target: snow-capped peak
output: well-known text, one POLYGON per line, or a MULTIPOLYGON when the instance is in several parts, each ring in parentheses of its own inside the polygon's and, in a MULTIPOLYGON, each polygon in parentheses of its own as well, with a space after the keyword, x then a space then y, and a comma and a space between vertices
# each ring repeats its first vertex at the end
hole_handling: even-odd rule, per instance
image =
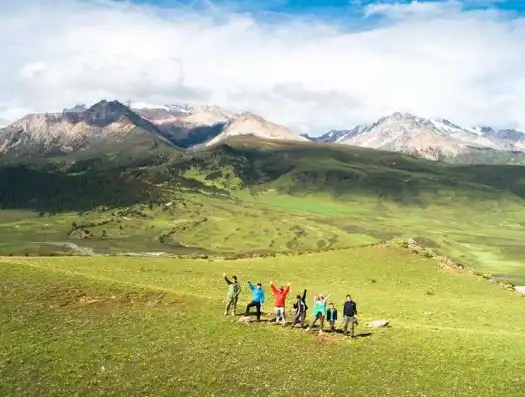
POLYGON ((483 126, 479 125, 481 126, 465 127, 464 129, 472 132, 479 135, 483 136, 494 132, 493 128, 492 128, 488 126, 483 126))
POLYGON ((180 113, 191 113, 189 106, 181 105, 163 105, 153 104, 142 102, 131 102, 130 107, 134 109, 145 110, 157 110, 174 111, 180 113))
POLYGON ((323 135, 312 140, 319 142, 348 144, 379 149, 404 152, 435 160, 445 156, 455 156, 471 149, 514 150, 521 150, 525 145, 525 134, 497 132, 488 126, 463 127, 446 119, 427 119, 408 113, 397 112, 381 118, 374 123, 366 125, 360 125, 348 130, 332 130, 323 135))

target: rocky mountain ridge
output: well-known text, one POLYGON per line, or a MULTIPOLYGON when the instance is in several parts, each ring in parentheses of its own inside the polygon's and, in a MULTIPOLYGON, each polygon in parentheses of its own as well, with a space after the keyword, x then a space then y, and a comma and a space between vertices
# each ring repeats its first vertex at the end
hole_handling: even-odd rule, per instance
POLYGON ((161 134, 154 124, 142 118, 118 101, 107 101, 103 100, 88 108, 82 105, 78 105, 71 109, 66 109, 61 113, 30 114, 0 130, 0 153, 9 153, 9 152, 46 155, 51 154, 63 154, 86 149, 94 145, 106 142, 118 142, 132 135, 141 135, 145 137, 169 143, 161 134))
POLYGON ((206 143, 205 146, 210 146, 215 144, 230 137, 242 135, 251 135, 262 138, 280 140, 308 141, 305 137, 299 135, 285 127, 266 120, 263 118, 250 112, 245 112, 238 116, 232 117, 221 134, 206 143))
POLYGON ((165 105, 132 104, 131 108, 143 117, 156 125, 160 130, 164 132, 166 137, 179 146, 188 147, 199 145, 210 146, 233 136, 244 135, 253 135, 257 137, 267 139, 307 141, 305 137, 297 134, 286 127, 276 124, 250 112, 244 112, 240 114, 231 113, 217 106, 165 105))
POLYGON ((30 114, 4 128, 0 128, 0 153, 63 154, 85 149, 104 142, 119 142, 132 135, 159 141, 182 148, 198 148, 209 147, 234 136, 249 135, 264 139, 343 144, 404 153, 431 160, 441 160, 457 162, 525 163, 525 133, 510 129, 496 130, 488 126, 462 127, 446 119, 434 120, 398 112, 380 119, 374 123, 359 125, 347 130, 332 130, 318 137, 310 137, 304 133, 300 135, 285 127, 272 122, 250 112, 235 114, 217 106, 195 105, 152 105, 144 103, 131 103, 127 106, 117 101, 103 100, 88 108, 84 105, 77 105, 58 113, 30 114))
POLYGON ((490 127, 461 127, 445 119, 438 120, 426 119, 407 113, 397 113, 381 118, 376 123, 360 125, 348 130, 332 130, 321 136, 309 139, 315 142, 345 144, 405 153, 432 160, 438 160, 466 155, 474 151, 525 152, 525 133, 509 129, 496 131, 490 127))
POLYGON ((127 106, 117 101, 109 101, 103 100, 88 108, 84 105, 77 105, 58 113, 30 114, 0 130, 0 153, 19 153, 49 155, 54 154, 63 154, 86 149, 101 141, 117 142, 132 133, 141 133, 179 147, 186 148, 200 145, 209 146, 217 143, 231 136, 244 135, 253 135, 261 138, 306 141, 304 137, 298 135, 286 128, 266 120, 252 113, 247 112, 237 115, 226 111, 217 106, 196 106, 131 104, 127 106))

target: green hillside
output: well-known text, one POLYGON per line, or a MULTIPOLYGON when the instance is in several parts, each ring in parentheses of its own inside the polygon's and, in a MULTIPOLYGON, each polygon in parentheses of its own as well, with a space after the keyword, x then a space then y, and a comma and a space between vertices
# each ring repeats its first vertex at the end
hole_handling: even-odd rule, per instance
POLYGON ((362 148, 237 138, 204 150, 187 152, 148 140, 47 158, 2 158, 0 177, 0 396, 337 396, 522 397, 525 392, 523 334, 525 311, 523 298, 489 279, 525 285, 525 169, 519 166, 455 165, 362 148), (349 292, 357 302, 359 324, 355 340, 333 332, 318 333, 272 325, 273 301, 267 284, 271 281, 293 284, 286 306, 290 310, 294 295, 307 289, 310 308, 314 294, 327 293, 340 311, 337 328, 341 328, 342 302, 349 292), (226 287, 222 274, 237 274, 243 284, 238 313, 251 301, 246 281, 262 282, 267 295, 261 323, 239 323, 239 317, 223 316, 226 287), (409 237, 445 258, 402 244, 409 237), (388 328, 370 328, 368 321, 388 319, 388 328))
POLYGON ((393 396, 520 397, 525 394, 523 331, 525 312, 522 298, 476 276, 439 270, 434 261, 401 249, 378 247, 362 247, 354 249, 296 257, 280 256, 274 258, 225 261, 136 258, 1 258, 0 264, 0 347, 0 395, 5 396, 176 396, 337 396, 344 394, 359 397, 393 396), (328 332, 324 335, 262 323, 245 325, 222 315, 226 285, 221 275, 238 273, 242 286, 239 308, 245 307, 251 298, 245 281, 262 281, 268 297, 262 311, 270 314, 274 309, 267 282, 291 283, 293 288, 286 304, 291 307, 293 296, 307 288, 309 305, 314 294, 329 293, 339 311, 346 294, 351 293, 358 305, 358 337, 352 340, 328 332), (367 327, 367 321, 389 319, 391 327, 378 329, 367 327))
POLYGON ((163 252, 179 254, 233 255, 242 253, 320 250, 350 247, 397 238, 416 238, 440 252, 475 269, 519 281, 525 276, 525 268, 521 261, 525 236, 525 168, 518 166, 474 165, 464 166, 422 160, 396 153, 339 145, 268 141, 240 137, 205 150, 183 152, 171 149, 142 151, 142 156, 125 156, 126 150, 113 158, 110 151, 90 156, 74 154, 23 165, 11 163, 0 169, 0 201, 4 210, 0 214, 1 254, 45 254, 63 251, 65 245, 50 245, 46 243, 73 243, 98 253, 147 252, 163 252))

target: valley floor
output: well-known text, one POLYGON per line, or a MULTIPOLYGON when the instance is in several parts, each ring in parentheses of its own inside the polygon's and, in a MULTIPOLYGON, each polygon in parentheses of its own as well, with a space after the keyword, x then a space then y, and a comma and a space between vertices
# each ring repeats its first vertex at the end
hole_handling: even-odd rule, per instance
POLYGON ((244 260, 195 260, 110 257, 56 258, 0 257, 0 395, 5 396, 234 396, 421 396, 495 396, 516 397, 525 395, 525 348, 522 342, 525 322, 525 300, 475 275, 441 271, 433 260, 411 254, 408 250, 382 247, 361 247, 352 249, 306 255, 244 260), (305 331, 261 323, 245 325, 222 315, 226 286, 221 276, 223 272, 238 275, 243 287, 240 306, 247 304, 250 297, 246 281, 263 282, 267 296, 266 313, 273 310, 268 284, 271 279, 280 285, 291 281, 292 291, 287 303, 290 308, 293 296, 307 288, 309 306, 315 293, 329 293, 339 311, 346 294, 351 293, 358 305, 361 337, 353 340, 327 334, 323 338, 305 331), (366 321, 383 318, 391 321, 391 328, 367 329, 366 321))
POLYGON ((397 205, 393 203, 358 196, 334 198, 328 195, 286 195, 270 192, 254 195, 240 190, 231 197, 208 196, 203 194, 179 193, 169 206, 154 206, 140 205, 126 208, 95 210, 79 213, 39 214, 28 211, 0 210, 0 255, 37 255, 145 253, 164 253, 187 256, 204 255, 219 257, 250 253, 269 253, 340 249, 377 243, 384 240, 414 238, 422 244, 480 273, 487 273, 519 285, 525 285, 525 244, 525 210, 517 202, 471 201, 457 197, 448 203, 430 204, 423 207, 397 205))

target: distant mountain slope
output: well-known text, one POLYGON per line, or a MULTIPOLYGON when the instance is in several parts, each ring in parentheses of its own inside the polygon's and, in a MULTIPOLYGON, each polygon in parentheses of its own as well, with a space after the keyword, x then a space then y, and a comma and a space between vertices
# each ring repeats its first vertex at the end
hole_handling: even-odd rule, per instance
POLYGON ((249 112, 244 113, 231 119, 229 123, 223 131, 217 136, 205 144, 207 146, 214 145, 221 141, 235 136, 246 135, 251 135, 260 138, 267 139, 300 141, 307 142, 308 139, 280 125, 270 122, 259 116, 249 112))
POLYGON ((9 125, 10 123, 7 119, 1 118, 0 119, 0 128, 3 128, 9 125))
POLYGON ((185 148, 204 143, 214 138, 222 132, 230 120, 234 116, 216 106, 189 106, 167 105, 154 105, 139 103, 132 104, 132 109, 142 117, 151 122, 157 127, 164 137, 176 145, 185 148))
POLYGON ((472 159, 476 158, 483 163, 483 157, 487 156, 493 160, 500 158, 517 158, 517 162, 525 161, 525 155, 521 154, 525 149, 525 134, 512 130, 495 131, 489 127, 463 128, 445 119, 439 120, 426 119, 405 113, 395 113, 389 116, 379 119, 376 123, 358 126, 350 130, 333 130, 317 138, 311 138, 314 142, 347 144, 405 153, 432 160, 449 160, 457 161, 468 158, 472 159), (503 152, 498 154, 494 152, 503 152))
POLYGON ((198 151, 179 152, 179 156, 148 158, 123 163, 106 156, 81 159, 64 156, 52 158, 31 158, 31 162, 0 164, 0 204, 5 208, 28 208, 47 211, 86 210, 103 204, 109 207, 151 202, 160 203, 168 202, 180 191, 204 191, 207 185, 209 194, 231 195, 230 186, 237 186, 254 194, 267 191, 303 196, 319 194, 339 197, 343 200, 364 200, 368 202, 390 202, 402 206, 450 206, 460 202, 466 205, 473 200, 490 200, 496 203, 503 199, 522 202, 525 197, 525 167, 496 165, 455 165, 416 158, 399 153, 346 145, 313 143, 279 139, 271 140, 244 135, 231 137, 198 151))
POLYGON ((253 193, 268 190, 289 194, 308 195, 317 193, 351 197, 366 197, 372 200, 392 201, 404 206, 450 205, 450 200, 496 200, 504 194, 525 199, 525 167, 504 165, 456 165, 422 159, 394 152, 355 146, 279 140, 270 141, 254 137, 236 136, 196 153, 185 161, 216 179, 224 167, 232 167, 242 186, 251 189, 253 193))
POLYGON ((188 106, 135 104, 131 107, 143 117, 155 124, 167 139, 181 147, 189 147, 203 144, 209 146, 233 136, 242 135, 251 135, 262 138, 271 139, 279 139, 303 141, 308 140, 303 136, 299 135, 283 126, 270 122, 259 116, 249 112, 236 115, 228 112, 216 106, 188 106))
POLYGON ((81 104, 58 113, 30 114, 0 130, 0 153, 12 156, 51 156, 72 153, 85 155, 98 152, 114 152, 146 156, 147 149, 154 147, 177 147, 195 150, 214 145, 235 136, 252 136, 257 138, 298 142, 336 143, 404 153, 431 160, 441 160, 454 163, 525 164, 525 133, 510 129, 496 130, 488 126, 462 127, 445 119, 435 120, 422 118, 411 114, 398 112, 380 119, 376 123, 359 125, 349 130, 332 130, 320 137, 311 137, 305 134, 298 134, 289 129, 249 112, 234 114, 217 106, 169 105, 155 105, 144 103, 133 103, 126 106, 117 101, 102 101, 88 108, 81 104))
POLYGON ((0 153, 13 153, 17 155, 29 154, 44 155, 56 155, 87 150, 96 147, 122 146, 124 142, 128 143, 130 152, 146 145, 171 145, 161 134, 159 130, 150 122, 142 118, 118 101, 102 101, 87 109, 81 105, 59 113, 31 114, 26 116, 7 127, 0 130, 0 153))

